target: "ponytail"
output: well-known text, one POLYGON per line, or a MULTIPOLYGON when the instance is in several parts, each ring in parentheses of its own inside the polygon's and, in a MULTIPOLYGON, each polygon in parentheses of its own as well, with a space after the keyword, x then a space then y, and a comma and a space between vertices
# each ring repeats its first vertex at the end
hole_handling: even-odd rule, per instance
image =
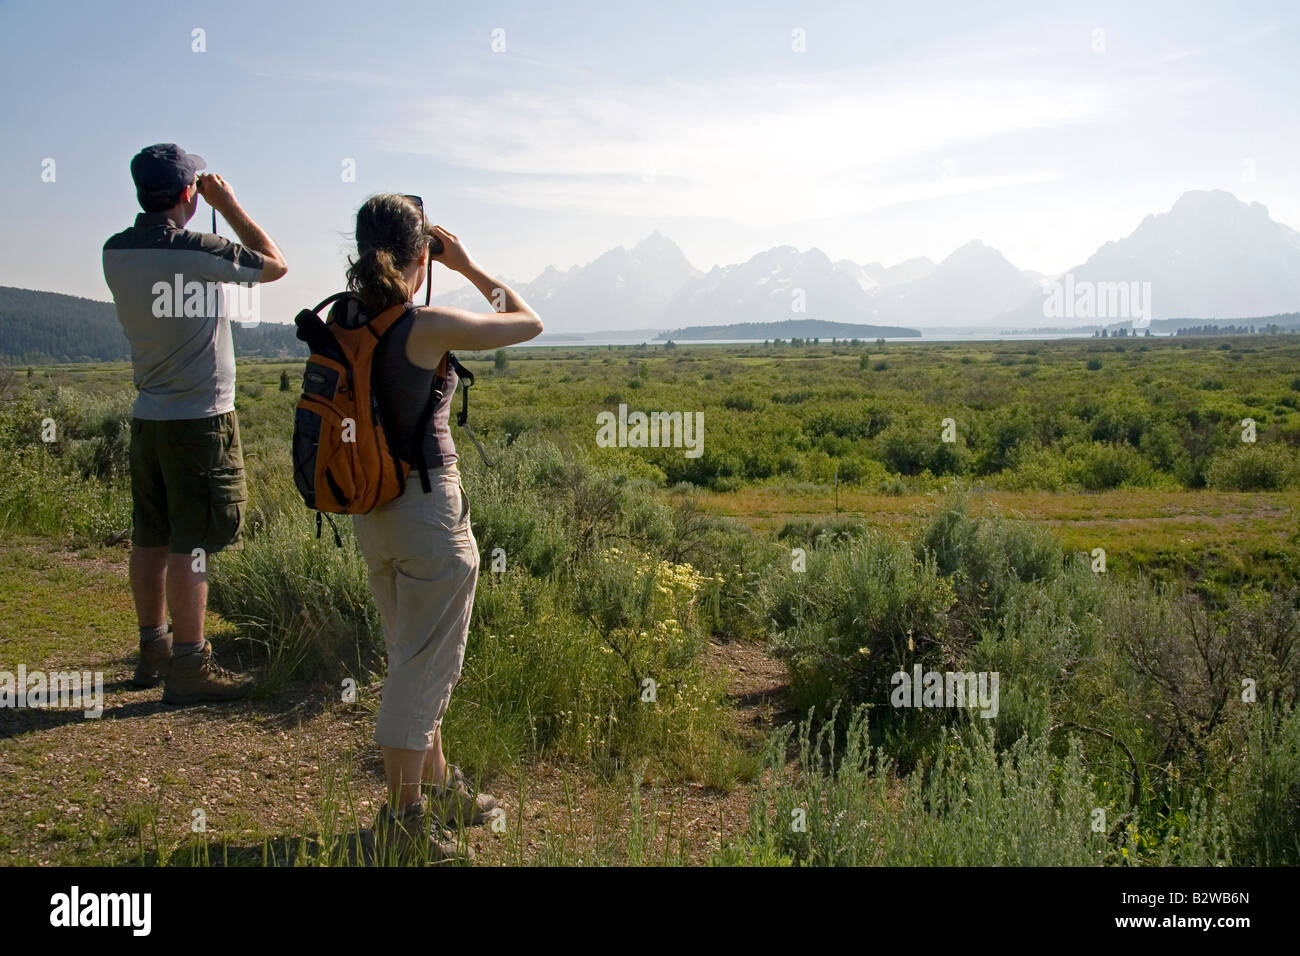
POLYGON ((401 195, 387 194, 370 197, 358 211, 356 234, 359 256, 354 260, 350 258, 347 273, 347 287, 360 301, 364 312, 373 317, 391 306, 406 303, 410 297, 410 289, 403 274, 429 245, 428 231, 422 230, 423 215, 412 202, 401 195))
POLYGON ((407 282, 392 253, 386 249, 370 248, 363 253, 355 260, 351 260, 347 274, 347 287, 360 301, 364 312, 372 316, 377 315, 393 305, 404 303, 410 297, 407 282))

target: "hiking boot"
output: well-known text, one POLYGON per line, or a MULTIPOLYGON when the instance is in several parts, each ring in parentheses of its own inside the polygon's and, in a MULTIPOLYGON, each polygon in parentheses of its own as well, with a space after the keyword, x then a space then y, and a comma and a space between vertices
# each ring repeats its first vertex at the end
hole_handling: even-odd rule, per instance
POLYGON ((482 824, 491 812, 499 806, 498 801, 490 795, 477 792, 470 784, 459 767, 448 764, 443 784, 426 784, 429 795, 431 812, 440 820, 445 823, 469 826, 482 824))
POLYGON ((437 863, 461 861, 472 863, 475 855, 470 847, 459 848, 453 837, 433 818, 425 813, 422 803, 413 804, 400 814, 393 813, 386 802, 378 812, 373 830, 375 861, 384 865, 437 863))
POLYGON ((165 680, 165 689, 162 699, 165 704, 186 705, 204 702, 221 702, 244 698, 252 688, 253 682, 250 677, 233 673, 215 664, 212 659, 211 645, 206 643, 202 651, 173 657, 165 680))
POLYGON ((173 639, 169 625, 164 636, 140 645, 139 658, 131 683, 136 688, 155 688, 167 674, 171 659, 173 639))

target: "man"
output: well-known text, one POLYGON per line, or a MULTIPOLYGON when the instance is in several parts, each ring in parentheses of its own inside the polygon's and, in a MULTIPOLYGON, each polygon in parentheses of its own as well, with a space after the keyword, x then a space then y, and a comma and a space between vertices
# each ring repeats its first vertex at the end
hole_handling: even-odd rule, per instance
POLYGON ((173 144, 148 146, 132 159, 131 172, 141 208, 134 225, 106 241, 102 265, 120 322, 131 345, 137 396, 133 410, 130 456, 133 505, 133 525, 130 580, 139 625, 140 657, 132 683, 147 688, 165 680, 164 703, 179 704, 237 699, 248 692, 252 681, 216 666, 203 632, 207 595, 206 561, 218 551, 240 548, 246 497, 238 424, 234 408, 235 366, 230 324, 221 283, 251 285, 280 279, 288 271, 279 248, 239 205, 230 186, 215 174, 199 174, 206 162, 173 144), (183 228, 195 213, 200 194, 231 226, 243 245, 183 228), (171 610, 171 632, 166 625, 165 610, 171 610))

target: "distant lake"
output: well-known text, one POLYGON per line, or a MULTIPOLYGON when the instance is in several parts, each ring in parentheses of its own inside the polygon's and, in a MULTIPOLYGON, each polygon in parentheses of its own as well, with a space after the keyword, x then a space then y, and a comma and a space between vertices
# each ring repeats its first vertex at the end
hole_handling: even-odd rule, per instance
MULTIPOLYGON (((929 334, 924 333, 920 336, 885 337, 884 341, 893 343, 1034 341, 1074 338, 1092 338, 1091 333, 1036 333, 1006 334, 979 332, 961 334, 949 332, 929 334)), ((543 347, 562 348, 618 346, 664 346, 666 342, 643 338, 631 338, 593 333, 590 337, 577 335, 553 338, 544 334, 538 338, 515 347, 543 347)), ((763 339, 692 339, 675 341, 676 346, 685 347, 696 345, 763 345, 763 339)), ((859 340, 861 344, 873 344, 877 338, 859 340)), ((848 345, 849 339, 838 339, 836 345, 848 345)), ((818 345, 831 345, 830 339, 822 339, 818 345)), ((1168 336, 1153 332, 1151 338, 1168 336)), ((788 345, 789 339, 784 339, 782 343, 788 345)))

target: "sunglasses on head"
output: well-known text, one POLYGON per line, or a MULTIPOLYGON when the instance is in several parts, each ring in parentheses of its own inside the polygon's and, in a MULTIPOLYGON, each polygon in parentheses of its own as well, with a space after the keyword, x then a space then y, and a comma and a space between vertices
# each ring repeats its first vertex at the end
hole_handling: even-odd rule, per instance
POLYGON ((433 257, 443 252, 443 245, 440 237, 430 232, 428 228, 423 202, 420 196, 409 194, 403 194, 403 198, 411 202, 420 210, 422 223, 421 228, 427 238, 429 253, 425 286, 426 290, 426 306, 430 304, 432 267, 433 257))

